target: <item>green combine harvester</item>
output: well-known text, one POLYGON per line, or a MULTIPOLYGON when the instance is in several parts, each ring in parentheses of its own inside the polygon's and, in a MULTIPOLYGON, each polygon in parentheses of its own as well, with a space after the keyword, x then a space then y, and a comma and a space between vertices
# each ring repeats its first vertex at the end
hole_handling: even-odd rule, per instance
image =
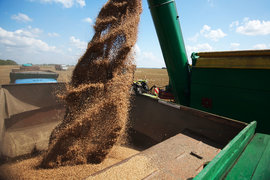
POLYGON ((183 105, 220 115, 249 123, 256 120, 258 123, 257 131, 266 133, 270 133, 270 119, 268 114, 270 95, 270 50, 235 51, 213 52, 200 52, 192 54, 192 67, 189 68, 186 52, 176 9, 173 1, 161 0, 154 1, 148 0, 150 8, 163 54, 175 99, 177 103, 183 105))
POLYGON ((176 102, 179 104, 212 113, 246 122, 254 125, 254 120, 258 123, 256 131, 258 134, 252 135, 255 131, 254 127, 249 129, 248 135, 250 139, 245 141, 239 140, 232 141, 223 152, 218 155, 203 172, 200 173, 196 179, 216 179, 228 174, 227 179, 270 179, 270 136, 266 134, 270 132, 270 119, 268 114, 270 95, 270 50, 235 51, 213 52, 200 52, 192 54, 192 67, 189 68, 185 47, 179 22, 176 7, 174 0, 148 0, 152 16, 156 29, 165 62, 176 102), (244 151, 236 145, 244 142, 246 147, 244 151), (240 150, 240 155, 234 155, 231 158, 231 153, 240 150))

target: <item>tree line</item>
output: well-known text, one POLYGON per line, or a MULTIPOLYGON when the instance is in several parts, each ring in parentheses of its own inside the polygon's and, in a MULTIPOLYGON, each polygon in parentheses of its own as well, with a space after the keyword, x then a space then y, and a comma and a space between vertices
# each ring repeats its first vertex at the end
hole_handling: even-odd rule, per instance
POLYGON ((15 61, 11 60, 4 60, 0 59, 0 65, 18 65, 15 61))

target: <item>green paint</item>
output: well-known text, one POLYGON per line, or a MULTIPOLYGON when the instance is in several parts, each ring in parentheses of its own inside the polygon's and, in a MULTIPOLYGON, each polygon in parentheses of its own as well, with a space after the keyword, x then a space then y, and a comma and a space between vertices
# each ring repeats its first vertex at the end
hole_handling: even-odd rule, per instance
POLYGON ((231 168, 235 161, 240 155, 254 134, 257 122, 252 122, 235 137, 218 155, 193 179, 195 180, 199 180, 203 179, 207 180, 211 179, 212 180, 217 179, 221 179, 227 171, 231 168))
POLYGON ((247 179, 259 179, 261 180, 266 179, 270 179, 270 135, 260 134, 256 134, 252 140, 248 145, 234 166, 231 170, 226 177, 226 179, 230 180, 247 179))
MULTIPOLYGON (((221 179, 230 170, 245 148, 254 134, 257 123, 254 120, 258 121, 258 131, 263 132, 270 133, 270 121, 268 113, 269 109, 270 91, 270 82, 269 84, 270 71, 262 68, 253 69, 253 65, 250 69, 244 68, 247 66, 241 66, 242 70, 238 68, 232 69, 225 56, 224 62, 227 67, 211 68, 196 68, 196 63, 199 57, 196 53, 192 53, 193 64, 191 78, 190 74, 185 48, 174 0, 148 0, 148 2, 163 54, 174 95, 177 103, 216 114, 251 123, 243 130, 193 179, 221 179)), ((270 169, 270 147, 269 143, 263 152, 264 144, 256 140, 257 135, 251 145, 248 146, 247 151, 241 157, 251 156, 255 158, 254 162, 250 163, 238 160, 239 162, 230 173, 243 173, 243 179, 251 177, 252 173, 249 173, 257 166, 252 179, 269 179, 270 169)), ((229 174, 227 178, 239 178, 234 174, 229 174)), ((243 53, 247 56, 247 52, 240 52, 239 57, 243 53)), ((229 56, 235 56, 238 54, 234 52, 229 56)), ((243 61, 239 62, 240 66, 243 61)))
MULTIPOLYGON (((270 143, 268 140, 268 144, 262 156, 260 161, 254 174, 252 179, 255 180, 269 180, 270 178, 270 143)), ((270 137, 268 134, 268 138, 270 137)))
POLYGON ((189 71, 187 57, 180 25, 178 18, 179 18, 174 0, 148 0, 148 2, 153 20, 156 30, 165 62, 167 67, 168 74, 170 78, 170 82, 173 88, 173 92, 177 103, 188 106, 189 104, 189 71))
POLYGON ((270 121, 268 113, 269 109, 270 91, 270 85, 269 80, 270 74, 270 70, 262 69, 227 69, 205 68, 200 68, 192 67, 191 88, 191 107, 223 116, 249 123, 249 122, 256 121, 258 122, 257 132, 268 133, 270 132, 270 121), (204 98, 211 99, 212 107, 207 107, 203 106, 202 101, 204 98))

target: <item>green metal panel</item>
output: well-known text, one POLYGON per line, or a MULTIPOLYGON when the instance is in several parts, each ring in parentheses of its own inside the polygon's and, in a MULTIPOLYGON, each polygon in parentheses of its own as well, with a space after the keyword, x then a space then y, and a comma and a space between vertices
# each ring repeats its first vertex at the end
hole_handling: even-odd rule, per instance
POLYGON ((235 137, 218 155, 193 179, 196 180, 200 180, 204 179, 207 180, 211 179, 212 180, 217 179, 221 179, 230 169, 242 152, 243 150, 247 145, 254 134, 257 122, 252 122, 235 137))
POLYGON ((226 177, 226 179, 230 180, 253 179, 259 179, 261 180, 266 179, 270 179, 270 135, 260 134, 256 134, 246 148, 234 166, 230 171, 226 177))
POLYGON ((261 159, 254 174, 252 179, 257 180, 269 180, 270 178, 270 144, 269 142, 264 153, 263 154, 261 159))
POLYGON ((270 89, 269 76, 270 78, 270 70, 266 69, 233 69, 211 68, 200 68, 192 67, 191 90, 191 107, 216 114, 235 119, 246 122, 257 121, 258 123, 257 132, 268 133, 270 132, 270 120, 268 112, 269 111, 270 89))
POLYGON ((163 54, 171 84, 173 88, 173 92, 177 103, 184 105, 189 105, 189 71, 187 57, 181 30, 175 3, 174 0, 148 0, 148 2, 157 33, 160 44, 163 54))

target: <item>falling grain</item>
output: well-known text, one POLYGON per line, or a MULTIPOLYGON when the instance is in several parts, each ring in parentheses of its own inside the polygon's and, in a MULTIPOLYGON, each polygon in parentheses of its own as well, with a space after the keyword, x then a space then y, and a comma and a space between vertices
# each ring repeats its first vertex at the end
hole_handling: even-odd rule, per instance
POLYGON ((97 164, 102 162, 113 147, 124 133, 126 128, 128 116, 130 93, 130 86, 132 82, 134 72, 133 57, 132 49, 137 39, 137 31, 140 15, 142 9, 140 0, 109 0, 103 7, 98 16, 94 27, 95 31, 93 38, 89 43, 86 52, 79 60, 73 72, 71 82, 68 87, 68 93, 63 97, 66 101, 66 114, 64 119, 61 124, 54 129, 51 135, 49 147, 42 160, 40 166, 42 168, 53 168, 62 166, 84 164, 90 163, 97 164))

